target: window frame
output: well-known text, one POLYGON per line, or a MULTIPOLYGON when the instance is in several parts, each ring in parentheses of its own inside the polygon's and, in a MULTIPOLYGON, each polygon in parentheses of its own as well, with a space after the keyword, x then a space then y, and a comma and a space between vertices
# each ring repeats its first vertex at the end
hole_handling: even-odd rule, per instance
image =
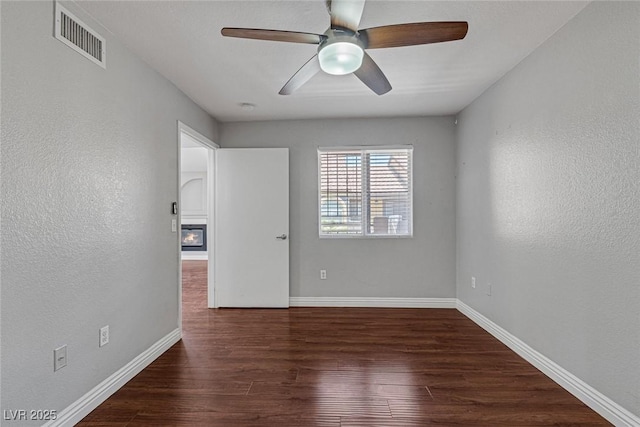
POLYGON ((317 148, 317 207, 318 235, 320 239, 368 239, 372 238, 389 239, 394 239, 413 238, 414 234, 413 223, 414 212, 413 189, 413 145, 386 145, 382 146, 339 146, 335 147, 321 146, 317 148), (410 213, 410 217, 408 221, 408 234, 375 234, 369 232, 368 215, 368 211, 370 207, 369 195, 367 192, 367 187, 368 183, 366 177, 370 173, 364 168, 365 162, 369 168, 370 164, 364 161, 365 154, 381 153, 388 151, 399 151, 404 150, 408 151, 409 163, 408 183, 409 189, 409 203, 408 208, 410 213), (361 215, 361 232, 355 233, 322 233, 322 178, 321 157, 323 153, 339 153, 341 152, 359 152, 362 167, 361 188, 361 203, 360 207, 361 215))

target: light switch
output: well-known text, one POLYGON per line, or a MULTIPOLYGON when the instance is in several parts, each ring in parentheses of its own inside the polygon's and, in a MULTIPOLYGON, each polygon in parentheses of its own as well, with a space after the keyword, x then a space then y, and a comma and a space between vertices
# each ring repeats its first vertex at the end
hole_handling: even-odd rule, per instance
POLYGON ((177 232, 177 221, 176 219, 172 219, 171 222, 171 228, 172 232, 177 232))
POLYGON ((56 371, 66 366, 67 364, 67 347, 68 346, 64 345, 54 350, 54 371, 56 371))

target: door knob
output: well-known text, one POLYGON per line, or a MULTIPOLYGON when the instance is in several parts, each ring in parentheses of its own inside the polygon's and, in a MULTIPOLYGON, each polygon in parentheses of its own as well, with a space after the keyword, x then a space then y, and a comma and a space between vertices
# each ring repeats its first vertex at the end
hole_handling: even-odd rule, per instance
POLYGON ((279 236, 276 236, 277 239, 285 240, 287 239, 287 235, 285 234, 283 234, 279 236))

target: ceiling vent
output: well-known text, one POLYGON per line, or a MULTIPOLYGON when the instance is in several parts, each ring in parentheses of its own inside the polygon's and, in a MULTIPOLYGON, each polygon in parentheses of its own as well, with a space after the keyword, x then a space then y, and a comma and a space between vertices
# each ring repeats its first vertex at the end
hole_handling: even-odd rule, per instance
POLYGON ((56 2, 55 19, 55 38, 59 40, 74 50, 100 66, 106 69, 106 50, 105 39, 81 21, 66 9, 56 2))

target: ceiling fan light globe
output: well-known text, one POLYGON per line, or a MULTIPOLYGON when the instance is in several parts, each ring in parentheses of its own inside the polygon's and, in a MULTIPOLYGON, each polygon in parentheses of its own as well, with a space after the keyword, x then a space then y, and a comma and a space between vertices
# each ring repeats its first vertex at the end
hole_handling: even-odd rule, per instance
POLYGON ((363 49, 355 43, 347 42, 335 42, 324 46, 318 53, 318 57, 321 69, 328 74, 337 75, 343 75, 351 73, 359 69, 362 64, 364 53, 363 49))

